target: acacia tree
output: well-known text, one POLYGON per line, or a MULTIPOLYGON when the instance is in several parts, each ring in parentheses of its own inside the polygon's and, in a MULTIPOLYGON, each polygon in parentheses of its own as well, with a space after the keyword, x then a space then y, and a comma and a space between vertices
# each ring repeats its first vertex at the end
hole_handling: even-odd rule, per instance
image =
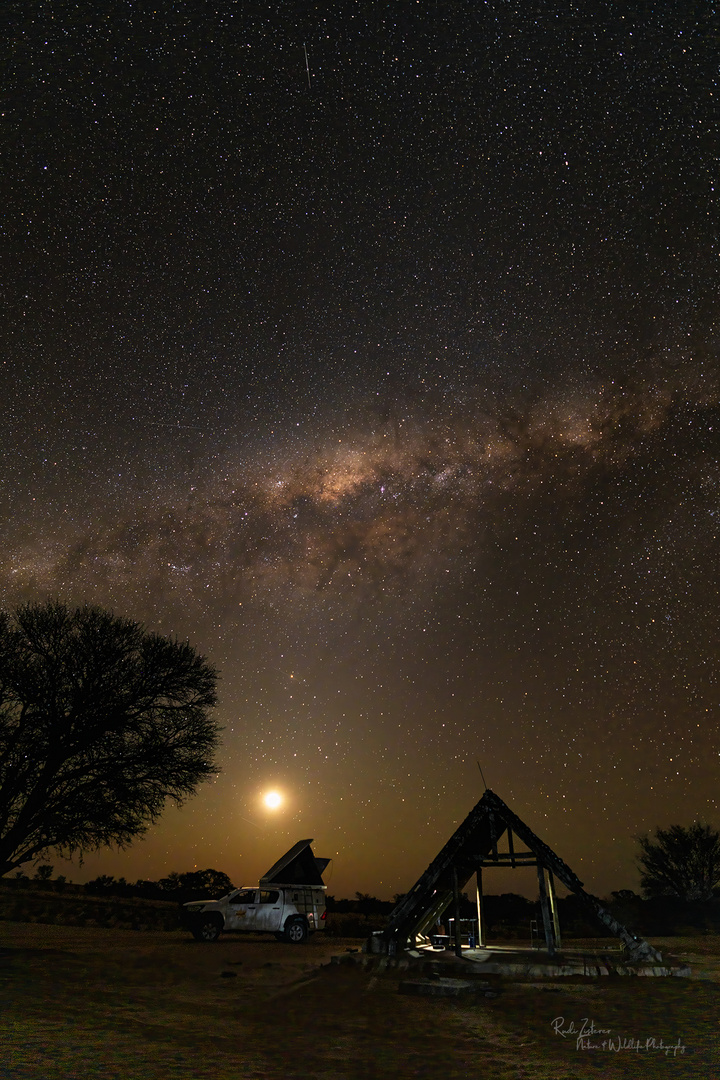
POLYGON ((646 896, 672 896, 691 901, 712 899, 715 890, 720 884, 720 834, 707 824, 695 823, 688 827, 673 825, 665 830, 657 828, 654 839, 647 835, 636 838, 642 851, 637 863, 641 873, 641 884, 646 896))
POLYGON ((192 871, 181 873, 173 872, 158 882, 159 887, 165 892, 188 900, 210 896, 219 897, 223 896, 230 892, 234 887, 230 878, 223 872, 209 868, 201 871, 192 871))
POLYGON ((168 798, 180 804, 217 770, 212 760, 220 729, 210 713, 216 703, 217 672, 188 644, 147 632, 141 625, 90 605, 71 611, 57 602, 19 607, 13 617, 0 611, 0 876, 51 849, 70 855, 108 845, 126 846, 158 819, 168 798))

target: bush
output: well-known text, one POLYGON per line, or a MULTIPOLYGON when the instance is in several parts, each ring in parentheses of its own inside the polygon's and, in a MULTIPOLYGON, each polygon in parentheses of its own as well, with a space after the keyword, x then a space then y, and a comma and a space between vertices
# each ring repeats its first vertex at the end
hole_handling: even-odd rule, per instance
POLYGON ((365 938, 375 931, 384 929, 387 923, 387 917, 380 915, 364 915, 358 912, 344 912, 330 911, 327 915, 325 932, 329 935, 338 937, 365 938))

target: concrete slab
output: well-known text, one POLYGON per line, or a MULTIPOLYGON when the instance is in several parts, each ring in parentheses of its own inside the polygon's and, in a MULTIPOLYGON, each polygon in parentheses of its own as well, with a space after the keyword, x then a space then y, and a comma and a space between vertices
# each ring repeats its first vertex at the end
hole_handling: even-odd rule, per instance
POLYGON ((478 994, 484 997, 494 998, 498 996, 487 981, 476 979, 465 980, 458 978, 440 977, 429 980, 404 980, 400 982, 398 989, 402 993, 418 996, 449 997, 459 997, 471 994, 478 994))
POLYGON ((463 949, 462 959, 478 965, 481 972, 519 977, 538 978, 564 976, 590 976, 617 975, 652 977, 678 976, 689 977, 692 969, 686 964, 675 963, 669 960, 661 964, 636 963, 626 959, 622 953, 596 952, 585 952, 578 950, 563 950, 553 957, 539 951, 486 948, 463 949))
POLYGON ((621 951, 564 949, 552 958, 545 951, 498 946, 471 949, 463 945, 461 958, 456 957, 453 950, 441 950, 421 945, 415 950, 406 950, 392 956, 355 952, 330 958, 333 964, 351 963, 373 971, 408 971, 418 975, 449 976, 462 979, 488 977, 497 981, 501 976, 530 979, 565 977, 633 976, 640 977, 691 977, 692 971, 689 965, 667 956, 661 964, 652 964, 630 961, 621 951))

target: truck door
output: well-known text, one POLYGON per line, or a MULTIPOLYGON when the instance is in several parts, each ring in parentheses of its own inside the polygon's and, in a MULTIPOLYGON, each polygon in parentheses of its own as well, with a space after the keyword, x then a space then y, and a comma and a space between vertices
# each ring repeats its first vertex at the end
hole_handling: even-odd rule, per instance
POLYGON ((257 890, 252 889, 248 890, 240 890, 229 897, 226 918, 226 929, 244 931, 251 931, 255 930, 257 910, 257 890))
POLYGON ((276 932, 282 929, 281 921, 282 911, 282 900, 279 890, 272 890, 260 889, 255 920, 255 929, 259 931, 276 932))
POLYGON ((309 889, 305 891, 304 903, 310 930, 325 929, 325 923, 323 916, 325 909, 325 899, 324 892, 318 889, 309 889))
POLYGON ((326 902, 324 892, 317 890, 314 895, 314 915, 315 929, 320 930, 325 930, 326 926, 326 902))

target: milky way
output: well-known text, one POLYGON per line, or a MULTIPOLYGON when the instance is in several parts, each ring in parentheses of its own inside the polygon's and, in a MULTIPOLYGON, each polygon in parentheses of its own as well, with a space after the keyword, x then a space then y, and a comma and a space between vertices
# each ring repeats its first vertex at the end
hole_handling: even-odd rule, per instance
MULTIPOLYGON (((701 371, 691 379, 678 375, 628 388, 612 385, 570 390, 530 402, 489 402, 467 391, 445 414, 432 400, 369 431, 351 427, 330 438, 320 431, 314 447, 226 468, 168 502, 134 509, 132 517, 50 546, 41 556, 30 548, 13 554, 5 566, 6 589, 18 578, 29 592, 39 586, 54 592, 78 577, 96 595, 142 580, 152 582, 154 595, 168 601, 175 593, 207 603, 207 587, 221 601, 238 602, 264 588, 292 586, 302 590, 404 589, 461 561, 481 560, 491 538, 519 526, 526 533, 529 519, 549 504, 564 529, 592 516, 599 486, 637 484, 637 469, 664 473, 661 506, 653 496, 646 509, 645 531, 648 542, 677 509, 665 502, 669 482, 680 504, 690 496, 699 506, 708 495, 707 514, 714 513, 714 466, 698 447, 698 437, 706 434, 705 454, 711 450, 718 405, 717 378, 701 371), (684 460, 690 442, 694 461, 684 460), (678 448, 684 455, 681 467, 676 463, 678 448), (698 491, 686 490, 692 479, 698 491)), ((626 514, 633 517, 637 507, 627 504, 626 514)))

